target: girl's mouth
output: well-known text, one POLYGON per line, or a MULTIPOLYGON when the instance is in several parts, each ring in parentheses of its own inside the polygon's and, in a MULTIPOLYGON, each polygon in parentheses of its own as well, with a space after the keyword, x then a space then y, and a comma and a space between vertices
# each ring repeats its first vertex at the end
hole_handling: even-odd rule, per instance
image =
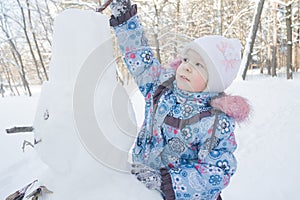
POLYGON ((180 78, 184 80, 189 82, 190 80, 186 77, 184 75, 180 75, 180 78))

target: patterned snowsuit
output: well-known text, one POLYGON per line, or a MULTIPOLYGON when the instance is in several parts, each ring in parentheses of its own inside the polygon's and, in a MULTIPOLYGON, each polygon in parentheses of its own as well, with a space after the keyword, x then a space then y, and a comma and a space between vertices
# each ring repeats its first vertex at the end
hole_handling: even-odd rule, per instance
POLYGON ((168 69, 161 67, 160 63, 154 57, 145 37, 143 28, 137 16, 133 16, 123 24, 114 27, 120 48, 124 57, 124 60, 130 72, 133 76, 141 92, 145 98, 145 119, 141 130, 136 139, 132 154, 134 163, 142 163, 153 168, 158 170, 162 168, 166 169, 171 180, 172 186, 176 199, 181 200, 189 200, 193 199, 202 200, 213 200, 217 198, 222 189, 228 185, 230 178, 234 173, 236 169, 236 160, 233 154, 236 148, 236 143, 234 133, 233 133, 235 125, 234 119, 222 113, 217 114, 217 123, 214 142, 212 150, 208 153, 208 148, 211 138, 213 126, 216 117, 213 113, 210 104, 210 99, 220 94, 206 92, 192 93, 180 90, 176 85, 176 80, 172 79, 175 73, 174 69, 168 69))

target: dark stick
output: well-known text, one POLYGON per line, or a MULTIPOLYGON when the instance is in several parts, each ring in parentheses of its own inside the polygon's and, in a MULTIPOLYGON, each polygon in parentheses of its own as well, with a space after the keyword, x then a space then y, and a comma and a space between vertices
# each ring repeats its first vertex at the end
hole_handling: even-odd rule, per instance
POLYGON ((31 132, 35 129, 31 126, 27 127, 15 127, 7 129, 6 130, 7 133, 9 134, 13 133, 26 132, 31 132))
POLYGON ((97 12, 101 12, 107 8, 112 1, 113 0, 109 0, 105 2, 100 8, 96 9, 97 12))

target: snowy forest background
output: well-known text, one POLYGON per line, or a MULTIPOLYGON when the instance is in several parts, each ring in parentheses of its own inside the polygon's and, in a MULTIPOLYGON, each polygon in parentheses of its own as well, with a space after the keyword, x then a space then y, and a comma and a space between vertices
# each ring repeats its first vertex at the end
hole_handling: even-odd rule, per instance
MULTIPOLYGON (((245 48, 249 32, 254 24, 257 29, 251 59, 247 66, 248 70, 256 69, 261 73, 275 77, 280 73, 284 72, 287 79, 293 79, 293 72, 299 71, 300 61, 300 0, 261 0, 257 1, 245 0, 236 1, 232 0, 151 0, 134 0, 133 3, 138 3, 139 14, 144 24, 148 37, 157 57, 164 66, 178 55, 184 43, 201 36, 215 34, 238 38, 245 48), (261 14, 256 11, 257 5, 262 6, 261 14), (257 15, 259 23, 253 24, 255 15, 257 15)), ((62 11, 69 8, 75 8, 87 10, 94 10, 104 2, 93 0, 8 0, 0 2, 0 95, 5 96, 25 95, 32 96, 31 87, 35 85, 39 85, 48 80, 49 63, 51 58, 51 50, 54 18, 62 11)), ((116 75, 122 83, 130 79, 128 73, 121 63, 116 75)), ((111 10, 107 9, 103 12, 109 15, 111 10)), ((116 58, 120 57, 116 50, 116 58)))

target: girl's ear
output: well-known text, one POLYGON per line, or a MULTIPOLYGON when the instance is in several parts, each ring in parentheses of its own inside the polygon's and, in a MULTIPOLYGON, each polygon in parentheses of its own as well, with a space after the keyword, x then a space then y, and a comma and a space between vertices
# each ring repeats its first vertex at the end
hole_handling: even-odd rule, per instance
POLYGON ((169 63, 170 67, 176 70, 177 70, 177 69, 180 65, 182 63, 182 59, 180 55, 178 55, 170 64, 169 63))

